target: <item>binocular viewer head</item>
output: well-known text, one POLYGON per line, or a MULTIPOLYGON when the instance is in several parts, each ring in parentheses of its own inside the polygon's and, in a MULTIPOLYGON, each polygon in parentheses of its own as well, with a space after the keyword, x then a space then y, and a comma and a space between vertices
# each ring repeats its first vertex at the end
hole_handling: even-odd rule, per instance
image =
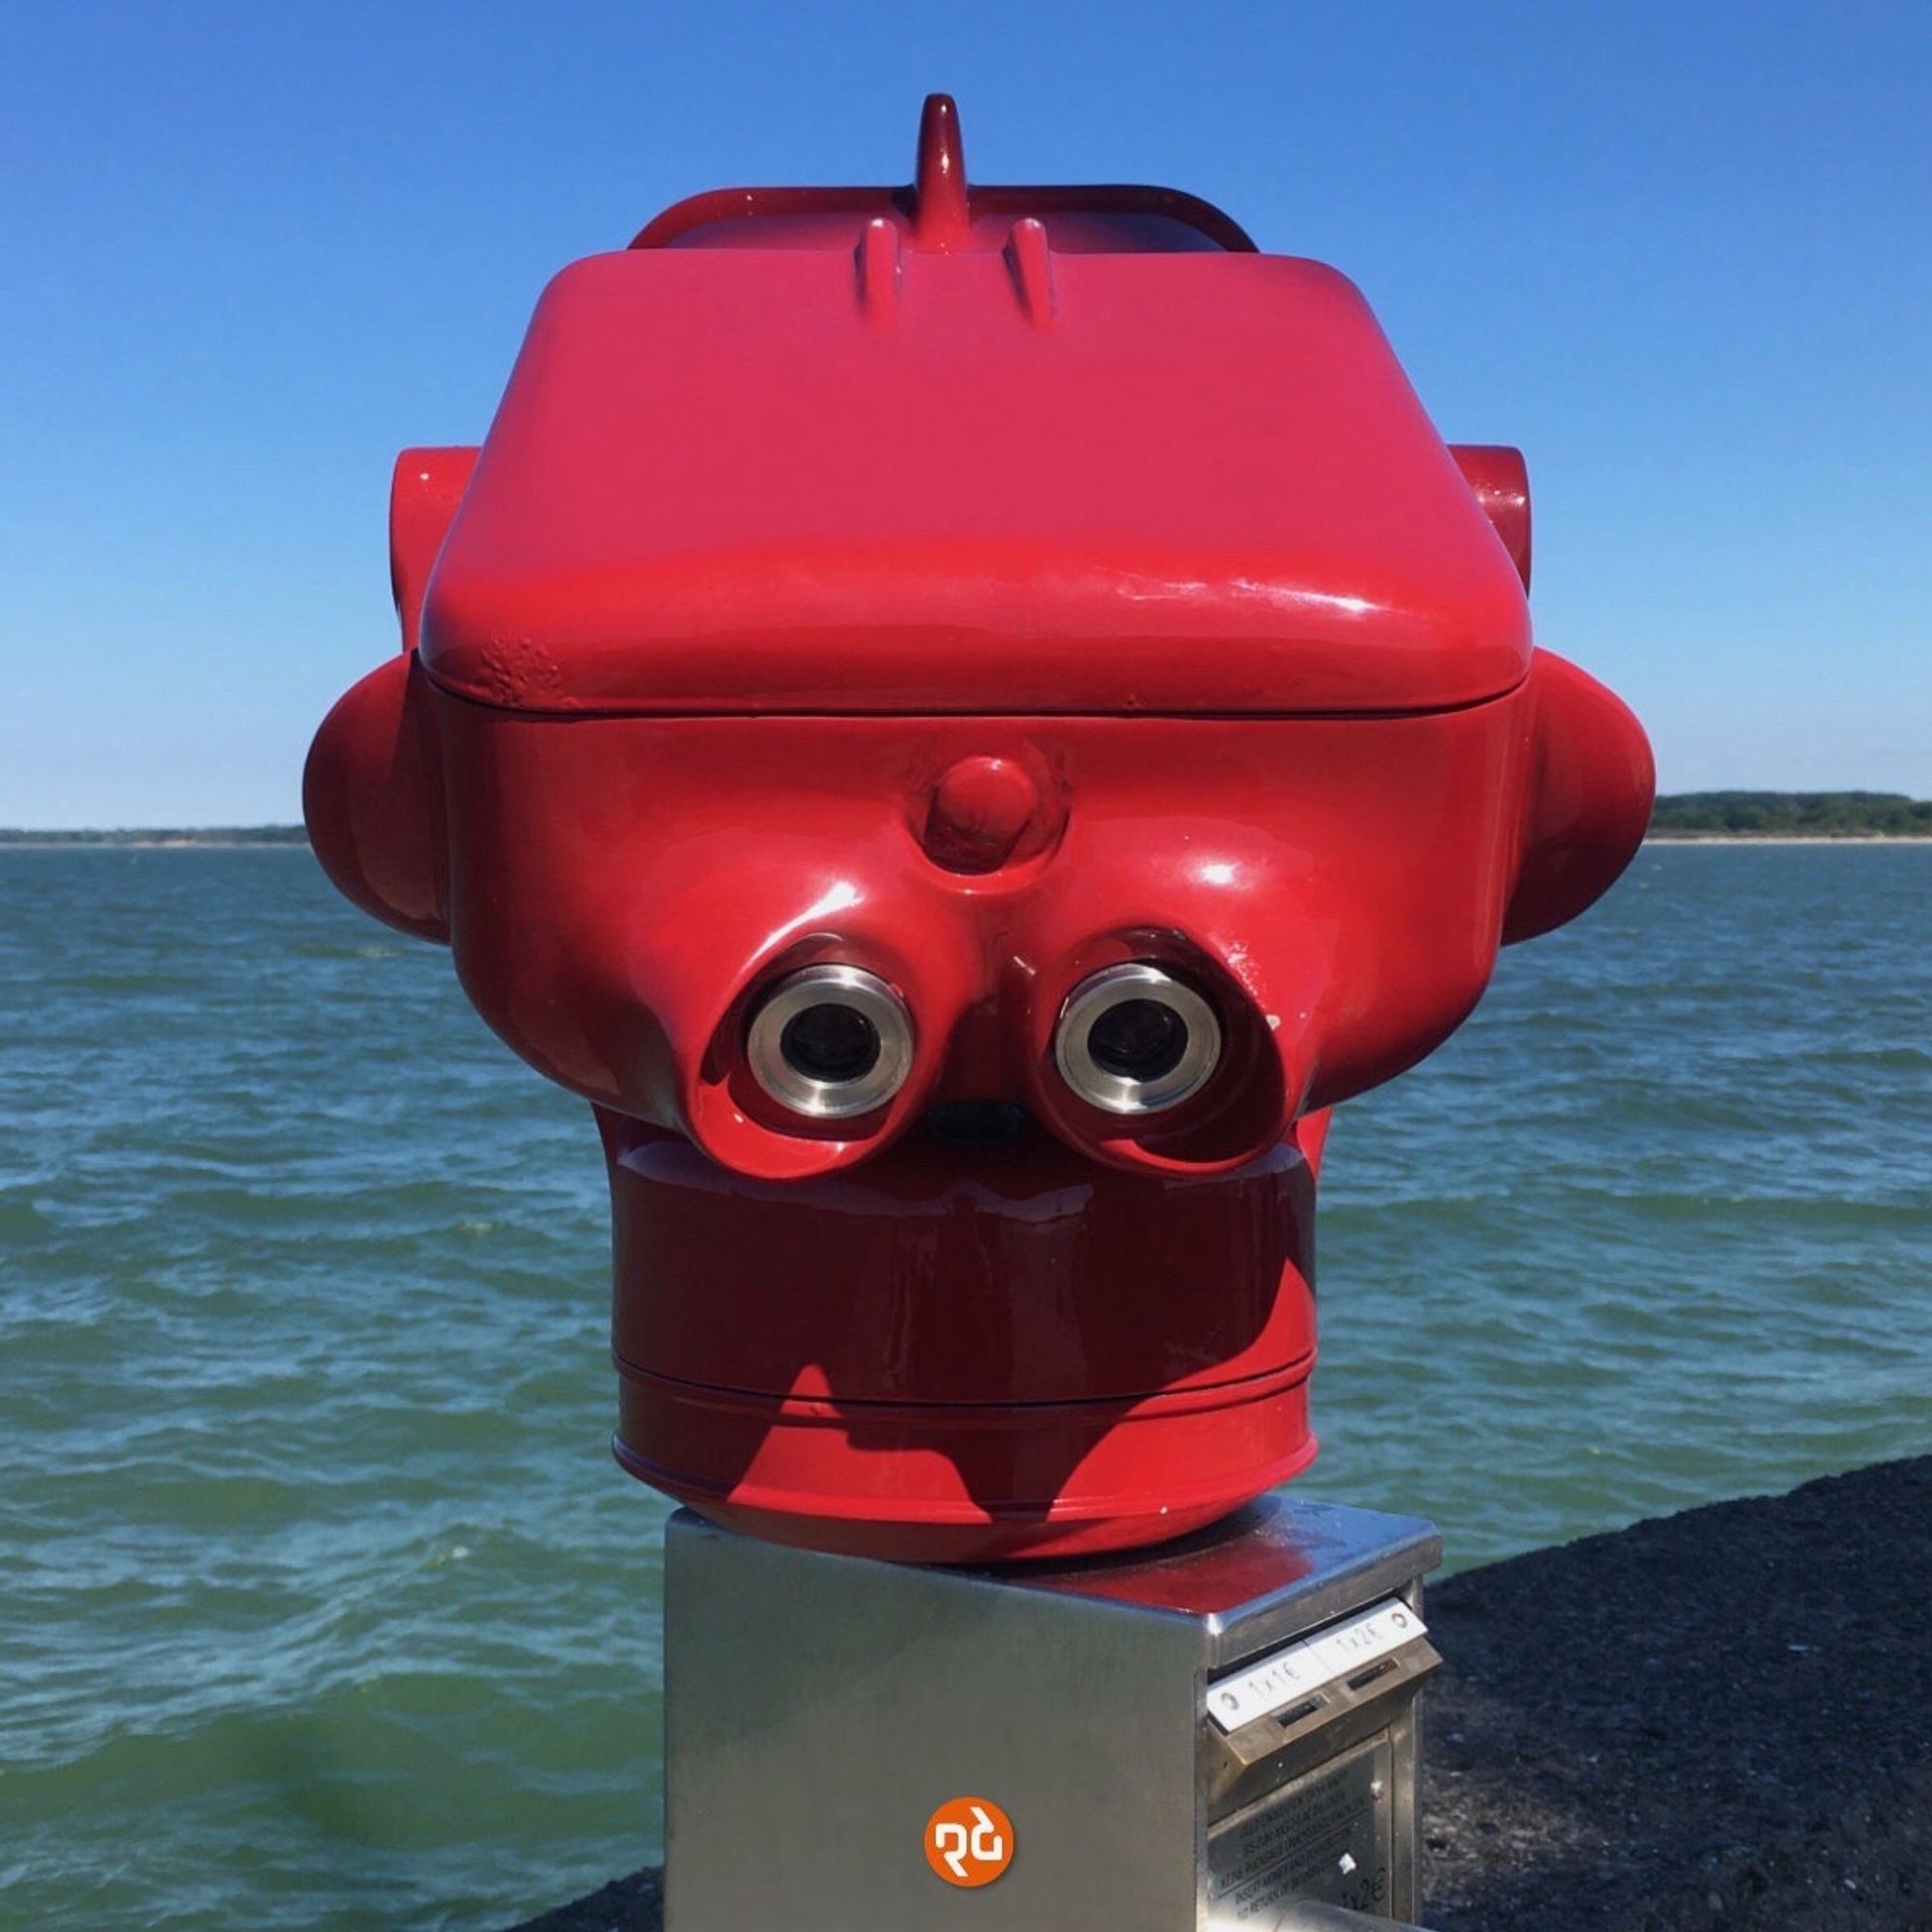
POLYGON ((1648 810, 1643 744, 1615 699, 1563 662, 1539 652, 1520 687, 1484 705, 1392 718, 536 718, 441 692, 421 663, 404 658, 353 692, 319 739, 309 784, 318 853, 350 895, 394 923, 450 937, 464 985, 491 1025, 540 1070, 608 1109, 689 1137, 726 1169, 764 1179, 803 1178, 875 1156, 933 1110, 970 1102, 1023 1108, 1070 1147, 1117 1166, 1171 1172, 1225 1172, 1283 1139, 1297 1115, 1328 1107, 1413 1064, 1450 1033, 1483 992, 1500 941, 1565 918, 1622 867, 1648 810), (962 771, 1000 788, 1011 821, 989 836, 957 804, 962 771), (1577 802, 1595 757, 1620 783, 1577 802))
POLYGON ((769 1534, 892 1554, 979 1558, 1145 1542, 1218 1514, 1305 1463, 1312 1159, 1327 1109, 1412 1065, 1455 1030, 1487 986, 1498 947, 1570 920, 1610 885, 1641 839, 1653 790, 1644 734, 1615 696, 1530 640, 1528 484, 1513 449, 1442 443, 1355 289, 1320 264, 1262 255, 1225 214, 1166 189, 973 187, 948 104, 929 109, 910 188, 736 190, 681 204, 623 250, 567 268, 545 294, 485 445, 405 452, 391 497, 391 565, 405 648, 337 703, 310 753, 304 810, 328 876, 376 918, 450 946, 468 996, 517 1053, 596 1105, 613 1179, 623 1461, 673 1492, 769 1534))

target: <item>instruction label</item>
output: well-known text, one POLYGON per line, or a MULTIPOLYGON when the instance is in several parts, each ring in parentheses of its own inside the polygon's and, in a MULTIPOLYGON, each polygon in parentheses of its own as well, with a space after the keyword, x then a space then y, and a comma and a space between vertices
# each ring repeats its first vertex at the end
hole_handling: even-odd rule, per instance
POLYGON ((1369 1912, 1386 1911, 1392 1881, 1391 1747, 1379 1737, 1288 1786, 1212 1831, 1209 1839, 1209 1895, 1222 1918, 1235 1923, 1256 1918, 1292 1900, 1314 1900, 1369 1912))

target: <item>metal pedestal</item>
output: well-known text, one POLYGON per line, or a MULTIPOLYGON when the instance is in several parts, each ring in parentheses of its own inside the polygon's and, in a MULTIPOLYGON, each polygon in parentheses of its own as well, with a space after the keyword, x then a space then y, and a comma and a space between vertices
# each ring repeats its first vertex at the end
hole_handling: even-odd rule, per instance
POLYGON ((921 1932, 956 1925, 980 1932, 1201 1932, 1411 1918, 1415 1910, 1416 1691, 1437 1661, 1421 1619, 1421 1577, 1439 1560, 1439 1537, 1426 1521, 1269 1497, 1215 1530, 1124 1558, 998 1572, 915 1568, 802 1551, 747 1539, 680 1511, 667 1532, 668 1932, 921 1932), (989 1800, 1010 1822, 1011 1843, 939 1841, 962 1876, 982 1877, 980 1855, 1010 1861, 987 1884, 949 1883, 928 1845, 935 1811, 956 1800, 989 1800))

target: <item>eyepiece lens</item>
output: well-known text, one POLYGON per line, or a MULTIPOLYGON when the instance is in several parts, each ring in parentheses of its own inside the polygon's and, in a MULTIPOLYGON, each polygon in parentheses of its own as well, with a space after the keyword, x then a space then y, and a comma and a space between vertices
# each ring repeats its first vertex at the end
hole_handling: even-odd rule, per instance
POLYGON ((1127 961, 1096 971, 1079 983, 1065 999, 1054 1033, 1053 1053, 1060 1075, 1073 1094, 1092 1107, 1122 1116, 1155 1114, 1183 1103, 1206 1085, 1222 1058, 1223 1036, 1219 1018, 1207 998, 1186 980, 1153 961, 1127 961))
POLYGON ((766 988, 749 1014, 743 1045, 750 1073, 766 1094, 791 1113, 824 1122, 853 1120, 874 1113, 896 1095, 912 1071, 915 1037, 911 1013, 901 997, 879 976, 850 963, 826 962, 800 969, 766 988))
POLYGON ((805 1078, 827 1083, 843 1083, 861 1079, 876 1065, 882 1049, 879 1035, 871 1020, 854 1007, 835 1002, 822 1002, 803 1009, 784 1023, 779 1047, 787 1065, 805 1078))
POLYGON ((1154 999, 1137 998, 1116 1004, 1097 1016, 1089 1031, 1087 1044, 1092 1059, 1105 1072, 1126 1079, 1149 1083, 1174 1071, 1186 1052, 1189 1035, 1186 1023, 1174 1009, 1154 999))

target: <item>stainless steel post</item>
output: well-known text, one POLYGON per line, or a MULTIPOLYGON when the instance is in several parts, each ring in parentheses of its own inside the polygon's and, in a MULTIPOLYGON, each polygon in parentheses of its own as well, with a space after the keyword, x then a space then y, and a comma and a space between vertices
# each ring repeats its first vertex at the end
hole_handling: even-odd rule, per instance
POLYGON ((1216 1530, 1124 1558, 993 1572, 913 1568, 781 1548, 724 1531, 680 1511, 667 1543, 667 1904, 668 1932, 732 1932, 772 1923, 806 1932, 922 1932, 955 1924, 982 1932, 1226 1932, 1356 1922, 1290 1911, 1324 1905, 1387 1920, 1415 1915, 1416 1691, 1436 1662, 1422 1620, 1421 1576, 1439 1559, 1439 1538, 1423 1520, 1270 1497, 1216 1530), (953 1800, 991 1801, 1011 1826, 952 1859, 960 1884, 928 1850, 934 1813, 953 1800))

